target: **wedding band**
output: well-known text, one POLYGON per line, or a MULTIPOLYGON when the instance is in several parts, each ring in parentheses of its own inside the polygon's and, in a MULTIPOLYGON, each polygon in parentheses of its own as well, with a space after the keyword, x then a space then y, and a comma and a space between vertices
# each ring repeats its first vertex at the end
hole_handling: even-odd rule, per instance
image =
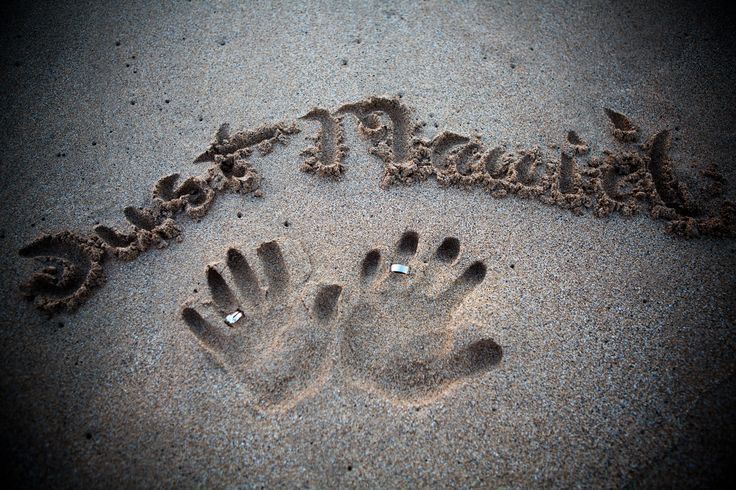
POLYGON ((395 263, 391 265, 390 270, 392 272, 403 274, 409 274, 409 267, 406 265, 395 263))
POLYGON ((229 325, 231 326, 238 322, 243 316, 243 312, 240 310, 236 310, 236 311, 230 314, 225 317, 225 322, 229 325))

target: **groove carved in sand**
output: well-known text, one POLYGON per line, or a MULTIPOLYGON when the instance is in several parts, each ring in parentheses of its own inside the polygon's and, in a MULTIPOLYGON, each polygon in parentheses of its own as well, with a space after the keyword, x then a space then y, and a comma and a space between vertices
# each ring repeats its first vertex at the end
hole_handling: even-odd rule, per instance
POLYGON ((382 186, 388 186, 395 178, 414 179, 414 174, 421 171, 418 166, 418 160, 427 156, 427 147, 416 147, 417 141, 415 137, 420 127, 414 120, 411 110, 399 100, 395 98, 372 97, 359 102, 346 104, 337 109, 337 114, 351 114, 358 119, 358 132, 372 143, 368 153, 378 156, 384 163, 384 175, 382 179, 382 186))
POLYGON ((261 197, 260 176, 247 159, 257 147, 263 156, 271 152, 275 143, 286 145, 289 136, 299 131, 295 124, 279 123, 271 126, 263 126, 255 130, 238 132, 231 136, 228 125, 221 126, 208 150, 198 157, 194 163, 209 162, 209 166, 200 175, 190 176, 179 183, 179 174, 162 177, 153 187, 150 204, 146 207, 126 207, 123 212, 128 225, 122 229, 106 225, 96 225, 91 235, 83 235, 67 231, 54 235, 43 235, 19 251, 21 256, 38 258, 50 266, 32 274, 30 279, 21 284, 21 293, 40 309, 50 314, 75 311, 92 294, 93 290, 104 283, 103 262, 111 257, 123 260, 132 260, 154 247, 165 248, 172 239, 180 240, 182 229, 177 221, 178 215, 185 214, 194 220, 199 220, 207 214, 218 194, 233 193, 261 197))
POLYGON ((426 264, 417 257, 419 235, 410 230, 402 236, 391 254, 374 249, 367 253, 361 264, 357 302, 344 322, 341 347, 341 360, 350 379, 359 386, 373 390, 392 400, 409 404, 427 403, 442 395, 453 385, 475 375, 483 373, 497 365, 502 357, 502 349, 492 338, 468 338, 454 328, 453 318, 463 309, 463 301, 486 278, 486 265, 477 261, 465 267, 459 267, 460 241, 453 237, 444 238, 426 264), (389 272, 389 263, 401 263, 410 266, 412 273, 408 275, 389 272))
POLYGON ((91 295, 94 289, 104 283, 105 279, 102 266, 104 252, 98 241, 66 231, 53 235, 43 235, 19 251, 20 256, 37 259, 44 267, 36 272, 20 286, 21 293, 28 299, 33 301, 38 308, 51 314, 63 311, 73 311, 91 295))
POLYGON ((303 172, 313 172, 323 176, 330 176, 334 178, 339 178, 344 169, 342 162, 347 152, 347 148, 344 144, 343 130, 340 117, 335 116, 325 109, 315 108, 301 118, 319 122, 321 126, 316 136, 312 138, 315 144, 302 151, 302 156, 306 157, 300 168, 303 172))
MULTIPOLYGON (((397 98, 372 97, 343 105, 332 112, 326 109, 314 109, 302 118, 319 122, 321 126, 312 146, 303 151, 302 171, 338 178, 344 171, 343 161, 348 149, 344 143, 343 118, 356 118, 358 132, 371 143, 368 152, 380 158, 383 165, 381 187, 422 182, 433 176, 442 187, 480 188, 496 198, 514 195, 567 209, 579 215, 591 210, 594 217, 605 217, 617 211, 627 217, 647 208, 651 217, 664 220, 668 232, 687 237, 704 235, 736 237, 736 205, 722 198, 726 182, 712 165, 701 174, 711 181, 703 195, 695 196, 676 178, 669 152, 671 142, 668 131, 658 132, 641 145, 633 144, 639 137, 639 128, 625 115, 607 108, 603 110, 612 125, 612 135, 626 147, 591 156, 588 144, 574 131, 568 131, 559 148, 559 156, 548 157, 538 147, 507 150, 500 145, 486 148, 478 135, 469 136, 443 131, 429 140, 419 136, 421 125, 414 120, 413 111, 397 98)), ((130 261, 153 247, 163 248, 173 239, 180 240, 182 231, 178 218, 182 213, 197 221, 206 215, 217 195, 230 192, 261 197, 260 176, 248 159, 256 149, 263 155, 269 154, 277 144, 285 145, 291 136, 300 131, 295 123, 278 123, 232 134, 227 123, 220 127, 208 149, 195 159, 195 163, 209 163, 208 167, 198 175, 187 177, 179 184, 177 174, 164 177, 155 185, 149 207, 125 207, 126 227, 121 229, 106 225, 97 225, 89 236, 68 232, 42 236, 21 251, 22 256, 34 256, 31 251, 44 244, 46 261, 54 261, 55 266, 35 273, 21 287, 22 293, 46 312, 74 311, 101 283, 103 261, 109 257, 130 261), (93 273, 85 280, 77 280, 90 263, 93 273), (69 247, 83 250, 69 259, 69 247), (71 272, 60 272, 67 266, 71 272)))
POLYGON ((639 128, 630 121, 628 117, 620 113, 608 108, 604 108, 604 112, 608 117, 613 126, 613 136, 618 140, 622 142, 636 142, 638 139, 639 128))
POLYGON ((382 188, 397 184, 414 184, 434 177, 441 186, 477 187, 485 190, 494 197, 504 197, 511 194, 568 209, 579 215, 590 210, 595 217, 605 217, 616 211, 628 217, 648 208, 650 217, 667 221, 666 231, 689 237, 703 235, 736 236, 736 215, 733 202, 713 200, 722 194, 723 184, 717 171, 704 174, 715 182, 711 187, 714 191, 701 196, 698 202, 675 176, 669 153, 670 140, 668 131, 659 132, 640 145, 634 144, 639 138, 639 129, 629 118, 606 107, 604 111, 612 125, 612 134, 619 143, 629 143, 625 149, 605 150, 599 155, 588 156, 591 148, 576 131, 568 131, 560 147, 559 158, 548 157, 537 147, 505 151, 498 147, 486 149, 478 136, 468 136, 450 132, 441 132, 431 139, 419 137, 420 125, 414 121, 412 111, 397 98, 372 97, 365 100, 340 106, 334 114, 352 114, 358 119, 357 131, 370 141, 369 153, 378 156, 383 163, 382 188), (710 201, 711 211, 705 211, 699 201, 710 201))
MULTIPOLYGON (((255 250, 261 272, 257 273, 250 260, 239 249, 231 248, 226 253, 225 264, 211 264, 205 269, 209 293, 206 298, 189 301, 180 310, 185 323, 204 348, 208 350, 228 373, 247 386, 257 400, 258 405, 265 409, 285 408, 312 394, 321 386, 329 372, 338 318, 338 307, 343 287, 334 284, 314 286, 310 300, 305 296, 308 261, 302 253, 293 253, 287 256, 293 259, 290 265, 283 246, 283 239, 262 244, 255 250), (229 325, 224 319, 235 312, 242 313, 242 318, 229 325), (293 265, 301 266, 301 271, 296 274, 293 265)), ((291 250, 298 246, 291 243, 291 250)))

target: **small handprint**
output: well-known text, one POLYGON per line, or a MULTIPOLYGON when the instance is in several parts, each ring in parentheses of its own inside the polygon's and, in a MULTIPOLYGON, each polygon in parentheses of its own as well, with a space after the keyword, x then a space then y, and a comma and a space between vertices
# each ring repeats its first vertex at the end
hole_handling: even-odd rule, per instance
POLYGON ((334 344, 338 307, 342 287, 336 284, 315 286, 310 307, 302 292, 311 292, 307 287, 291 274, 278 240, 260 244, 256 251, 267 286, 263 286, 257 274, 241 251, 235 248, 228 249, 225 263, 231 279, 226 279, 222 268, 217 264, 208 266, 206 273, 211 300, 187 304, 182 308, 182 317, 191 331, 227 371, 248 387, 263 408, 281 408, 292 405, 317 389, 329 371, 330 350, 334 344))

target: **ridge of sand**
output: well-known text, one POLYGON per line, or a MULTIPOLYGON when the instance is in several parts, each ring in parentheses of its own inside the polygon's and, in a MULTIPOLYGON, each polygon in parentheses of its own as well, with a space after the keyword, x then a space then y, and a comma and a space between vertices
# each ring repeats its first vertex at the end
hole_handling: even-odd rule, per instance
MULTIPOLYGON (((358 118, 358 132, 370 141, 369 153, 378 157, 385 164, 380 186, 386 188, 396 184, 411 185, 434 177, 442 187, 480 187, 496 198, 513 195, 568 209, 578 215, 589 209, 596 218, 604 218, 616 212, 628 217, 647 207, 652 218, 666 221, 666 232, 687 237, 703 236, 736 237, 736 204, 721 199, 724 180, 713 165, 701 174, 714 185, 696 197, 676 178, 669 152, 672 140, 668 131, 659 131, 640 145, 633 144, 638 138, 638 128, 624 115, 606 108, 614 138, 626 146, 613 150, 604 150, 600 156, 587 156, 590 148, 575 131, 568 131, 564 144, 549 146, 560 151, 558 159, 546 157, 539 147, 507 151, 500 147, 486 148, 478 136, 468 136, 442 131, 430 140, 417 137, 423 125, 414 121, 413 112, 400 98, 371 97, 358 102, 343 105, 334 112, 316 107, 300 119, 318 121, 320 128, 313 145, 303 151, 302 171, 338 179, 345 170, 343 162, 348 150, 344 142, 343 117, 349 114, 358 118)), ((107 256, 130 261, 152 247, 165 248, 171 239, 180 239, 181 229, 175 218, 181 211, 197 221, 206 215, 217 194, 230 192, 262 196, 259 173, 247 159, 257 147, 262 155, 270 154, 275 144, 287 145, 291 136, 301 131, 296 123, 283 122, 231 134, 228 123, 221 126, 209 148, 193 161, 211 163, 202 174, 189 177, 177 186, 178 173, 163 177, 154 186, 150 207, 146 208, 125 207, 124 214, 133 229, 121 231, 105 225, 97 225, 91 237, 68 231, 39 237, 20 251, 21 256, 36 258, 47 266, 21 285, 22 294, 46 312, 73 311, 102 283, 102 262, 107 256), (80 264, 71 261, 63 252, 71 248, 80 264)))

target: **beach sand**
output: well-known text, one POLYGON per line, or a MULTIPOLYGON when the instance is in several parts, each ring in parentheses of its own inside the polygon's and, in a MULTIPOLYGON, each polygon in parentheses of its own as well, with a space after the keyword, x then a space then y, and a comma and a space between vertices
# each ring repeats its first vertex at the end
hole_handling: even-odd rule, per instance
POLYGON ((733 224, 736 140, 733 17, 714 8, 665 2, 596 2, 584 7, 561 2, 292 4, 113 3, 66 6, 39 2, 6 10, 3 20, 0 197, 2 363, 0 416, 7 475, 23 486, 311 486, 322 487, 483 486, 701 487, 733 481, 736 253, 733 224), (393 263, 409 265, 409 275, 388 272, 393 263))

